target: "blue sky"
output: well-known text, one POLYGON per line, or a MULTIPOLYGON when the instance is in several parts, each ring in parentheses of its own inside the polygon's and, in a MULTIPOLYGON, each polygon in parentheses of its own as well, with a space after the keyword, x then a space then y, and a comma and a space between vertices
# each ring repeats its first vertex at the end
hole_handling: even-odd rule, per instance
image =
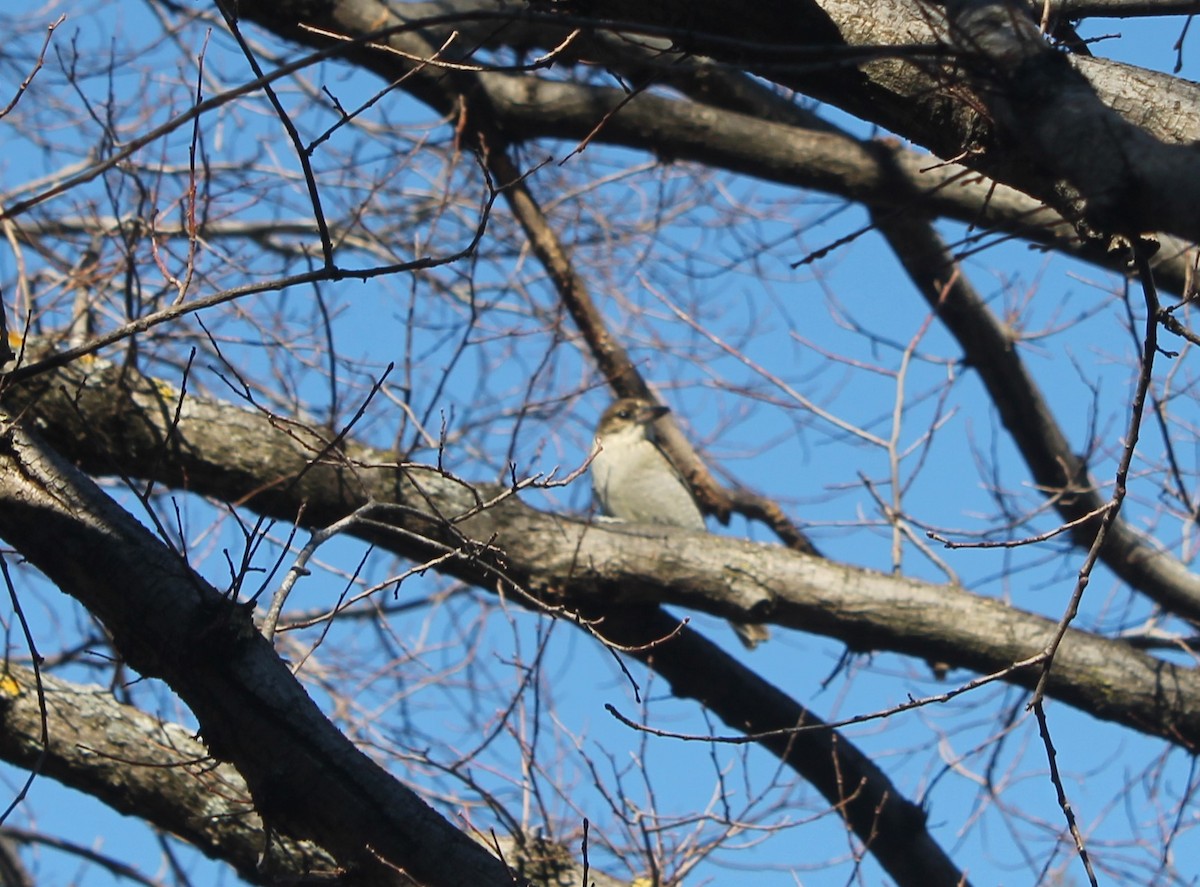
MULTIPOLYGON (((592 147, 560 172, 551 165, 534 178, 546 196, 573 176, 605 181, 555 208, 589 267, 608 316, 695 439, 738 482, 781 498, 831 557, 882 571, 891 568, 890 540, 879 515, 861 480, 886 481, 885 453, 848 442, 830 423, 768 402, 779 390, 672 319, 679 307, 844 418, 883 434, 889 429, 899 351, 925 324, 927 309, 875 235, 865 235, 812 266, 792 269, 792 262, 865 224, 862 211, 753 181, 728 177, 701 184, 686 166, 658 167, 639 154, 592 147), (655 239, 604 240, 604 222, 637 224, 694 199, 698 205, 655 239)), ((519 408, 547 337, 530 321, 527 342, 499 363, 490 340, 531 303, 547 309, 552 299, 527 257, 501 254, 437 277, 347 282, 322 287, 345 366, 338 418, 352 415, 367 381, 401 353, 410 334, 421 360, 392 378, 412 386, 417 409, 463 433, 453 467, 471 479, 494 480, 512 457, 524 474, 570 471, 580 465, 607 393, 578 349, 559 349, 536 389, 553 398, 525 423, 489 421, 490 436, 471 434, 471 420, 519 408), (463 357, 454 362, 465 313, 451 298, 413 325, 409 307, 436 287, 451 291, 470 275, 484 307, 463 357), (442 378, 440 398, 420 399, 442 378)), ((607 799, 589 784, 585 759, 604 761, 631 808, 657 801, 679 818, 711 807, 714 773, 729 773, 733 803, 762 794, 743 814, 769 830, 744 835, 754 849, 718 851, 687 883, 720 885, 759 884, 821 886, 847 883, 847 866, 820 867, 852 849, 835 816, 814 817, 825 805, 760 751, 643 737, 615 722, 602 706, 681 732, 724 732, 638 672, 652 700, 642 711, 609 655, 563 624, 547 644, 537 695, 521 701, 521 730, 554 709, 537 742, 551 773, 570 788, 549 804, 555 814, 605 821, 607 799)), ((1022 691, 991 686, 972 695, 971 704, 929 707, 846 730, 912 798, 927 804, 933 834, 979 885, 1034 883, 1038 866, 1019 850, 1063 841, 1063 825, 1022 691), (979 787, 988 778, 1004 789, 993 799, 979 787)), ((1079 447, 1094 424, 1109 453, 1092 467, 1105 478, 1124 428, 1135 347, 1124 325, 1118 276, 1008 243, 971 258, 964 267, 995 307, 1031 329, 1063 328, 1024 347, 1024 356, 1079 447)), ((490 725, 495 703, 461 691, 463 641, 478 618, 481 654, 470 677, 503 688, 532 660, 545 621, 476 593, 394 618, 398 636, 422 633, 444 645, 422 667, 450 677, 444 686, 425 686, 411 673, 359 686, 356 706, 386 713, 380 732, 403 748, 430 744, 450 757, 477 739, 464 725, 490 725)), ((937 415, 944 420, 904 501, 906 512, 933 526, 972 531, 992 525, 995 506, 970 455, 994 452, 1004 482, 1019 487, 1026 474, 950 338, 934 326, 924 335, 904 387, 912 405, 899 436, 902 448, 919 440, 937 415), (941 390, 949 374, 956 379, 946 405, 924 395, 941 390)), ((1051 703, 1051 726, 1073 804, 1100 856, 1117 872, 1139 877, 1161 835, 1161 819, 1192 776, 1184 754, 1051 703)), ((964 673, 939 684, 923 663, 887 654, 858 658, 837 672, 843 645, 813 635, 779 630, 750 664, 827 720, 851 716, 950 688, 964 673)), ((969 550, 937 552, 972 589, 1057 618, 1083 555, 1051 559, 1036 547, 1000 554, 969 550)), ((41 778, 14 819, 110 852, 164 879, 157 845, 142 826, 41 778)), ((213 156, 262 156, 264 167, 296 168, 274 120, 255 102, 221 110, 212 131, 213 156)), ((405 159, 384 148, 357 156, 360 187, 394 187, 397 203, 415 205, 433 193, 440 160, 405 159)), ((84 86, 99 103, 111 89, 134 109, 141 89, 165 97, 151 113, 166 117, 188 101, 175 72, 190 70, 174 45, 160 44, 159 77, 91 76, 84 86)), ((1084 32, 1124 34, 1097 47, 1098 54, 1170 71, 1179 22, 1116 22, 1084 32)), ((103 4, 72 13, 62 32, 104 54, 150 24, 148 6, 103 4)), ((218 585, 225 576, 221 547, 237 548, 237 532, 201 500, 179 497, 200 570, 218 585)), ((11 130, 0 174, 5 187, 54 170, 98 136, 61 125, 62 156, 37 151, 11 130)), ((278 335, 301 357, 318 352, 309 291, 256 296, 244 310, 278 309, 278 335)), ((358 543, 340 540, 320 549, 321 568, 298 588, 294 606, 328 606, 363 553, 358 543)), ((1131 627, 1150 614, 1101 569, 1084 602, 1080 623, 1131 627)), ((24 580, 26 614, 48 638, 83 634, 88 623, 55 591, 24 580)), ((206 318, 231 361, 255 374, 269 369, 260 331, 235 317, 206 318)), ((517 810, 525 804, 515 746, 499 743, 477 772, 517 810)), ((32 862, 40 884, 108 884, 111 877, 64 856, 40 850, 32 862)), ((378 668, 381 654, 350 626, 335 629, 321 651, 339 663, 378 668)), ((396 93, 370 119, 412 135, 440 131, 426 113, 396 93)), ((379 84, 332 64, 313 76, 349 107, 379 84)), ((373 412, 356 433, 384 447, 406 423, 394 405, 373 412)), ((540 506, 581 514, 590 504, 586 480, 529 499, 540 506)), ((319 360, 287 380, 309 403, 331 408, 319 360)), ((214 36, 207 67, 226 87, 250 75, 214 36)), ((231 219, 260 219, 270 207, 233 190, 213 201, 231 219)), ((1200 860, 1190 804, 1172 853, 1185 874, 1200 860)), ((907 546, 902 569, 915 578, 946 581, 934 561, 907 546)), ((419 253, 443 233, 462 234, 461 222, 419 230, 397 250, 419 253)), ((184 854, 196 883, 235 883, 227 871, 184 854)), ((397 589, 397 600, 418 602, 444 585, 413 576, 397 589)), ((307 208, 297 180, 275 182, 274 194, 298 216, 307 208)), ((1135 483, 1130 518, 1152 520, 1155 490, 1135 483)), ((380 583, 405 568, 374 553, 361 578, 380 583)), ((188 135, 181 132, 142 158, 178 163, 188 135)), ((720 620, 692 613, 693 622, 732 651, 738 646, 720 620)), ((135 688, 139 701, 174 719, 184 717, 155 688, 135 688)), ((278 259, 239 252, 248 276, 277 273, 278 259)), ((225 390, 210 363, 196 367, 196 383, 218 394, 225 390)), ((527 147, 526 158, 566 157, 572 145, 527 147)), ((55 57, 36 84, 50 91, 63 64, 55 57)), ((883 882, 869 857, 857 876, 865 885, 883 882)), ((12 280, 15 257, 0 249, 0 279, 12 280)), ((766 540, 765 530, 736 523, 729 531, 766 540)), ((328 117, 312 111, 300 118, 316 132, 328 117)), ((387 753, 389 767, 409 776, 403 756, 387 753)), ((1084 881, 1075 863, 1066 863, 1067 883, 1084 881)), ((1156 458, 1162 444, 1149 432, 1145 451, 1156 458)), ((22 775, 5 767, 6 784, 15 792, 22 775)), ((1185 55, 1184 77, 1197 68, 1185 55)))

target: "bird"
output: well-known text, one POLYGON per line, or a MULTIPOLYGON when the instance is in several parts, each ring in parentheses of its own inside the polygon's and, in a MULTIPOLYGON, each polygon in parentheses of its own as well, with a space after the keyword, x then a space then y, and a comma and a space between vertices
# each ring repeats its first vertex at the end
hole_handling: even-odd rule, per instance
MULTIPOLYGON (((594 498, 604 516, 622 522, 673 526, 698 531, 706 530, 704 518, 687 483, 658 444, 654 423, 669 412, 669 408, 639 397, 626 397, 614 401, 602 414, 596 430, 590 467, 594 498)), ((730 622, 743 646, 753 649, 769 636, 765 625, 730 622)))

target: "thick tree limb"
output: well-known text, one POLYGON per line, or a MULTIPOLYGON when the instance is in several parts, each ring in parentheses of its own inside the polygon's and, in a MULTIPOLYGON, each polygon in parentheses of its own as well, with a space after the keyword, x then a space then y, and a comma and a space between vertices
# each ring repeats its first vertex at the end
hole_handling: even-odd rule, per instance
POLYGON ((513 884, 505 866, 456 829, 354 747, 319 710, 251 621, 246 610, 209 585, 172 551, 69 464, 9 418, 0 441, 0 534, 62 590, 73 595, 105 624, 130 665, 144 675, 164 679, 196 715, 211 755, 234 764, 246 779, 258 811, 272 827, 318 843, 347 868, 362 871, 379 884, 424 883, 467 886, 513 884))
MULTIPOLYGON (((956 0, 941 7, 916 0, 887 0, 865 13, 861 0, 763 0, 749 12, 740 5, 717 0, 608 1, 554 5, 557 13, 580 13, 563 21, 564 27, 582 25, 673 40, 675 51, 711 57, 831 104, 926 147, 943 158, 956 159, 1050 205, 1087 234, 1139 234, 1159 229, 1191 241, 1200 240, 1200 225, 1190 207, 1200 204, 1200 157, 1192 146, 1200 137, 1200 124, 1182 110, 1200 104, 1200 87, 1176 78, 1096 58, 1061 55, 1041 40, 1026 7, 997 0, 956 0)), ((302 23, 359 38, 404 20, 406 4, 385 5, 371 0, 340 0, 324 7, 315 19, 310 4, 241 2, 240 13, 287 37, 314 44, 314 33, 298 27, 302 23)), ((386 38, 396 49, 416 49, 405 33, 386 38)), ((382 63, 357 53, 358 62, 378 70, 382 63)), ((437 105, 442 103, 427 91, 421 98, 437 105)))
POLYGON ((1033 5, 1038 12, 1044 3, 1049 9, 1051 15, 1063 18, 1078 19, 1098 17, 1126 18, 1131 17, 1189 15, 1200 13, 1200 4, 1193 0, 1034 0, 1033 5))
MULTIPOLYGON (((947 99, 947 90, 914 62, 873 63, 870 78, 856 78, 848 87, 842 74, 827 75, 837 86, 830 95, 811 93, 849 111, 858 94, 877 115, 892 107, 912 120, 892 127, 947 157, 961 157, 976 173, 957 163, 937 165, 927 156, 884 142, 860 141, 826 126, 796 125, 794 110, 780 117, 788 103, 777 100, 774 111, 764 111, 762 89, 751 89, 718 63, 696 64, 695 49, 661 39, 606 41, 604 32, 580 38, 581 52, 640 81, 650 79, 656 59, 663 80, 697 100, 691 102, 646 92, 632 97, 616 89, 487 71, 472 72, 470 81, 508 141, 544 138, 588 139, 644 149, 672 159, 686 159, 769 180, 830 193, 902 214, 916 205, 923 212, 1014 235, 1123 273, 1127 270, 1121 255, 1108 252, 1107 243, 1077 236, 1080 204, 1062 198, 1069 192, 1042 177, 1040 161, 1016 170, 1011 149, 985 149, 988 122, 973 115, 965 98, 947 99), (877 77, 891 104, 874 105, 877 77), (911 131, 914 127, 930 129, 923 140, 911 131)), ((342 0, 312 25, 358 37, 432 16, 452 17, 414 33, 391 34, 384 42, 416 58, 427 57, 456 29, 466 36, 453 47, 551 47, 563 43, 574 24, 551 17, 526 15, 522 6, 481 6, 479 0, 384 5, 376 0, 342 0)), ((1096 85, 1097 100, 1129 116, 1131 121, 1162 143, 1184 143, 1200 138, 1200 130, 1177 112, 1200 100, 1175 78, 1096 59, 1072 59, 1096 85)), ((834 3, 852 45, 909 45, 914 35, 925 35, 936 46, 925 4, 893 1, 883 10, 861 17, 856 2, 834 3)), ((323 48, 332 42, 300 27, 299 5, 241 3, 242 14, 293 40, 323 48)), ((1163 289, 1183 293, 1193 252, 1187 243, 1191 230, 1180 240, 1166 234, 1155 272, 1163 289)), ((393 81, 412 63, 401 57, 347 45, 347 57, 393 81)), ((440 76, 407 78, 404 87, 445 115, 457 112, 440 76)), ((1121 226, 1147 231, 1174 230, 1170 225, 1122 214, 1121 226)), ((1058 137, 1070 142, 1068 158, 1086 164, 1088 142, 1064 131, 1058 137)), ((1145 206, 1159 207, 1140 181, 1133 191, 1145 206)), ((772 80, 794 87, 786 68, 772 80)), ((1111 180, 1098 200, 1123 184, 1111 180)), ((1192 155, 1173 151, 1172 162, 1192 155)), ((814 31, 799 46, 812 45, 814 31)))
POLYGON ((799 4, 778 0, 756 4, 754 16, 743 16, 741 6, 716 0, 698 0, 683 7, 673 0, 648 3, 611 0, 586 6, 591 16, 653 28, 672 27, 679 49, 706 54, 820 99, 927 147, 940 157, 960 159, 1003 183, 1043 200, 1086 231, 1134 234, 1160 229, 1192 241, 1200 239, 1200 224, 1191 208, 1200 203, 1199 155, 1193 146, 1200 133, 1194 116, 1180 112, 1200 102, 1200 88, 1171 77, 1099 59, 1061 56, 1022 24, 1031 20, 1025 7, 996 0, 948 2, 945 18, 937 5, 911 0, 872 3, 868 14, 859 0, 819 0, 799 4), (782 62, 783 48, 879 48, 878 58, 852 67, 782 62), (915 45, 928 49, 924 59, 902 52, 915 45))
POLYGON ((43 672, 40 679, 45 694, 47 747, 42 746, 42 715, 34 672, 10 663, 4 691, 0 692, 0 758, 23 768, 39 767, 39 773, 93 796, 120 813, 138 817, 193 844, 208 856, 228 863, 249 883, 265 885, 323 875, 331 880, 337 875, 337 863, 318 847, 277 834, 268 838, 244 780, 234 767, 214 761, 203 744, 181 726, 156 719, 131 706, 119 704, 105 687, 77 685, 43 672))
MULTIPOLYGON (((276 832, 267 834, 242 775, 232 766, 212 760, 205 745, 180 725, 163 721, 115 700, 107 688, 68 682, 43 672, 40 679, 46 702, 48 746, 42 747, 42 714, 34 672, 9 663, 6 680, 0 687, 0 758, 25 769, 39 768, 39 773, 92 796, 121 813, 142 819, 191 843, 210 857, 231 864, 245 882, 261 885, 345 883, 344 872, 330 856, 309 842, 298 842, 276 832)), ((496 837, 505 858, 535 884, 547 887, 584 887, 582 866, 564 855, 564 848, 526 835, 524 847, 510 837, 496 837)), ((590 887, 618 887, 625 883, 590 868, 590 887)))
POLYGON ((1193 240, 1200 238, 1200 227, 1183 219, 1200 200, 1196 122, 1163 105, 1159 96, 1145 108, 1132 104, 1137 93, 1152 82, 1188 101, 1200 99, 1194 84, 1092 58, 1069 57, 1049 47, 1034 21, 1012 5, 998 0, 954 0, 947 4, 950 40, 964 53, 966 68, 993 129, 994 147, 982 151, 1008 154, 1005 165, 1039 166, 1051 178, 1056 197, 1046 197, 1085 234, 1107 239, 1114 234, 1133 236, 1161 228, 1193 240))
MULTIPOLYGON (((184 399, 175 423, 176 393, 163 384, 111 367, 86 378, 76 370, 59 371, 53 384, 35 392, 28 385, 8 394, 11 409, 19 395, 58 448, 92 472, 146 477, 229 501, 242 501, 262 513, 292 522, 302 510, 305 525, 325 527, 368 502, 378 503, 391 527, 362 528, 359 535, 417 561, 458 551, 443 567, 463 579, 491 589, 500 575, 522 590, 585 607, 654 602, 673 603, 728 618, 761 621, 838 638, 857 650, 889 650, 987 673, 1000 672, 1039 653, 1054 634, 1057 623, 950 586, 933 585, 826 562, 770 546, 661 528, 648 535, 630 528, 592 526, 529 508, 500 488, 468 485, 417 465, 399 472, 388 454, 352 445, 313 464, 327 446, 316 434, 290 424, 286 433, 269 416, 194 396, 184 399), (264 475, 277 479, 264 487, 264 475)), ((1057 654, 1048 687, 1050 695, 1094 715, 1190 748, 1200 747, 1200 674, 1133 650, 1129 645, 1072 629, 1057 654)), ((1021 670, 1005 678, 1024 687, 1034 685, 1036 670, 1021 670)))

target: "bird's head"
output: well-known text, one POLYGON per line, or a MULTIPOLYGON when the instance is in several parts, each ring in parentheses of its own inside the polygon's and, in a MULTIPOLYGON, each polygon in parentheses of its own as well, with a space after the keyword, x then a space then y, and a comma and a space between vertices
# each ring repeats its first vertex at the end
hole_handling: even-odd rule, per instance
POLYGON ((601 416, 596 433, 597 440, 604 438, 608 439, 632 437, 653 439, 653 422, 670 411, 667 407, 655 404, 645 399, 629 397, 620 399, 612 403, 601 416))

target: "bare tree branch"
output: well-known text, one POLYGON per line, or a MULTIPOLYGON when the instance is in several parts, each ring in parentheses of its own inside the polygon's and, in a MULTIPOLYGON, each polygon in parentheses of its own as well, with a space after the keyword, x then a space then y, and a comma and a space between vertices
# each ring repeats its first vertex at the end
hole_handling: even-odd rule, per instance
MULTIPOLYGON (((947 585, 934 585, 823 561, 770 546, 664 528, 653 531, 592 525, 530 509, 499 487, 466 484, 420 466, 397 467, 393 456, 353 445, 334 461, 312 461, 326 449, 316 436, 284 434, 266 416, 191 395, 175 422, 167 385, 111 367, 87 377, 64 369, 54 384, 35 393, 26 387, 9 392, 7 403, 35 415, 56 447, 91 471, 146 476, 229 501, 242 501, 264 514, 314 527, 326 526, 367 502, 396 506, 386 525, 356 533, 418 562, 456 551, 442 569, 489 589, 499 578, 531 593, 552 589, 566 601, 598 607, 614 601, 673 603, 725 617, 770 623, 836 637, 857 650, 885 649, 987 673, 1001 672, 1042 652, 1057 630, 1056 622, 947 585), (264 461, 279 481, 264 490, 260 480, 264 461), (499 503, 480 511, 480 502, 499 503)), ((1046 685, 1049 694, 1088 712, 1191 749, 1200 740, 1200 674, 1086 632, 1071 629, 1066 636, 1046 685)), ((1037 669, 1030 666, 1005 678, 1027 688, 1037 684, 1037 669)))
POLYGON ((513 883, 505 867, 438 815, 353 746, 320 711, 253 625, 245 609, 213 588, 78 471, 8 419, 0 462, 0 533, 63 590, 82 601, 103 621, 130 664, 144 675, 164 678, 197 715, 210 755, 233 763, 246 779, 257 808, 266 822, 299 838, 315 840, 346 866, 366 871, 379 883, 407 883, 406 872, 421 883, 475 885, 513 883))

